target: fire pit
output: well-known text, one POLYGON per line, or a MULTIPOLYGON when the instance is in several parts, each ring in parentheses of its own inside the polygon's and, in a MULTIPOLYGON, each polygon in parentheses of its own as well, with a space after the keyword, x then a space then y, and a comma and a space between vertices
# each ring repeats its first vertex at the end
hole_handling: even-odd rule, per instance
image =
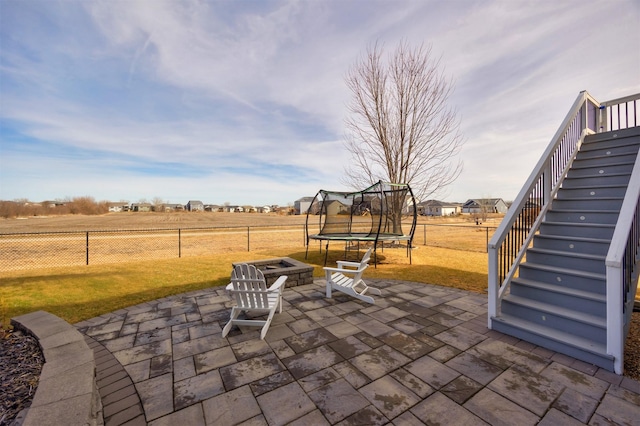
POLYGON ((268 286, 276 281, 279 276, 283 275, 287 275, 286 287, 290 287, 313 283, 313 268, 312 266, 288 257, 276 258, 232 263, 233 267, 241 263, 245 263, 254 265, 263 272, 268 286))

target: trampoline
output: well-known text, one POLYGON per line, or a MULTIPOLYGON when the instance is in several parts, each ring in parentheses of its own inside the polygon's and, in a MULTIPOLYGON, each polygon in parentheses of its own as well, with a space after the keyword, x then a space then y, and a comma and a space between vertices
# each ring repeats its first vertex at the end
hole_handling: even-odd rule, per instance
POLYGON ((415 200, 409 184, 388 183, 380 181, 365 189, 355 192, 343 192, 320 190, 314 198, 308 210, 305 224, 306 246, 305 259, 309 251, 310 240, 318 240, 322 252, 322 241, 326 242, 325 261, 326 266, 329 243, 337 241, 345 243, 345 254, 355 246, 359 252, 361 242, 373 246, 374 262, 377 266, 376 252, 379 245, 384 249, 384 243, 394 243, 401 244, 406 241, 407 253, 411 264, 411 248, 417 220, 417 213, 415 200), (319 230, 316 234, 309 233, 310 226, 319 230), (403 227, 409 227, 408 218, 411 220, 409 232, 403 232, 403 227))

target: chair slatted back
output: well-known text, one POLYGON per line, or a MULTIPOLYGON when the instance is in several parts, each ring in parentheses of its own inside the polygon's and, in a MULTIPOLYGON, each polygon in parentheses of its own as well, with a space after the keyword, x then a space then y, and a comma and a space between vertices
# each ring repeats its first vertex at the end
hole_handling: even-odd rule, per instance
POLYGON ((364 271, 368 268, 370 259, 371 257, 372 250, 373 249, 369 248, 363 257, 358 268, 357 269, 357 273, 354 277, 354 281, 359 281, 362 276, 364 271))
POLYGON ((365 269, 368 267, 368 264, 371 258, 372 248, 369 248, 366 252, 361 261, 361 265, 360 268, 365 269))
POLYGON ((266 280, 262 272, 253 265, 245 264, 239 264, 233 269, 231 277, 231 281, 233 288, 230 292, 234 298, 238 307, 258 309, 269 309, 269 301, 266 280))

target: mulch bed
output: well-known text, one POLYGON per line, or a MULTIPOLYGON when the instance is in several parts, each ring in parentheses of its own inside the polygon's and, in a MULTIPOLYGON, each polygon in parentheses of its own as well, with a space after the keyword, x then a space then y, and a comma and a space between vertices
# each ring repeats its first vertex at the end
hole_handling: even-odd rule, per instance
POLYGON ((37 387, 44 360, 40 347, 36 339, 17 330, 9 331, 0 328, 0 374, 0 426, 11 424, 20 411, 30 406, 37 387))
POLYGON ((630 326, 626 342, 625 343, 624 366, 624 376, 640 381, 640 311, 636 311, 640 308, 635 308, 630 321, 630 326))

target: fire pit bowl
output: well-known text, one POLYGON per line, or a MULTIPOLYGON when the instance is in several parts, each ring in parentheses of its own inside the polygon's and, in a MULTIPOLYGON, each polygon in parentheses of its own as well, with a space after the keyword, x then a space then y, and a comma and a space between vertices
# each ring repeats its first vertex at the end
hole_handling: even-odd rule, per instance
POLYGON ((258 269, 262 271, 266 279, 267 285, 271 285, 280 275, 287 275, 286 287, 290 287, 313 283, 313 266, 304 263, 288 257, 276 258, 232 263, 233 267, 239 264, 243 263, 255 265, 258 269))

